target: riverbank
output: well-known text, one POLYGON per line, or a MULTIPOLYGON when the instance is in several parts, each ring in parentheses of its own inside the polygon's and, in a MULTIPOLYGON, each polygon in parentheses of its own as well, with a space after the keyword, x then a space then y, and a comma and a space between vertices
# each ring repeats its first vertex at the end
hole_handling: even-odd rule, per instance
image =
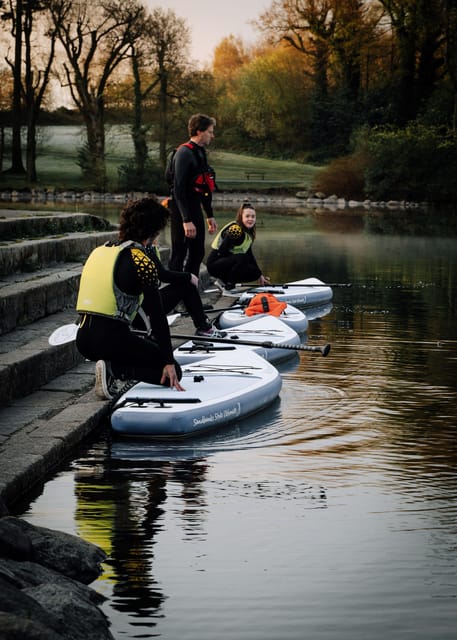
MULTIPOLYGON (((244 191, 219 190, 213 194, 213 203, 220 206, 232 206, 237 203, 248 200, 258 207, 264 206, 277 205, 287 208, 304 208, 309 209, 322 208, 332 210, 357 209, 399 209, 422 208, 427 207, 427 203, 418 203, 394 200, 384 201, 376 201, 366 200, 362 201, 345 199, 333 194, 311 193, 304 191, 298 191, 294 194, 286 193, 270 193, 263 191, 248 188, 244 191)), ((33 189, 29 190, 5 190, 0 192, 0 202, 40 204, 53 203, 71 204, 76 203, 90 203, 123 204, 129 200, 149 196, 149 192, 136 191, 120 193, 109 192, 86 191, 47 189, 33 189)), ((161 194, 160 198, 166 197, 161 194)))
POLYGON ((42 527, 35 526, 22 519, 10 515, 0 498, 0 546, 1 550, 0 565, 0 638, 6 640, 14 638, 41 640, 84 640, 91 637, 100 640, 112 640, 109 623, 99 606, 106 598, 89 586, 102 572, 101 563, 107 559, 105 552, 99 547, 76 536, 42 527))

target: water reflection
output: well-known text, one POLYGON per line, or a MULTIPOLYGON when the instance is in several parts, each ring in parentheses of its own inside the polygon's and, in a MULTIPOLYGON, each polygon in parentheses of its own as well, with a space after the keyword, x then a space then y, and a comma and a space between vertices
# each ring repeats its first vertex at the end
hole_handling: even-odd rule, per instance
POLYGON ((104 548, 109 555, 103 579, 112 582, 111 608, 133 618, 141 618, 143 627, 155 626, 154 618, 159 616, 165 596, 153 573, 155 537, 164 529, 164 516, 167 499, 167 490, 170 486, 179 487, 180 515, 183 536, 205 536, 202 520, 205 509, 205 492, 203 486, 206 474, 206 464, 201 460, 180 461, 176 463, 158 460, 147 461, 143 459, 139 467, 136 460, 123 456, 119 460, 111 459, 107 450, 103 454, 105 463, 103 468, 99 466, 101 450, 96 448, 90 451, 89 456, 80 460, 74 477, 77 502, 75 517, 81 535, 104 548))

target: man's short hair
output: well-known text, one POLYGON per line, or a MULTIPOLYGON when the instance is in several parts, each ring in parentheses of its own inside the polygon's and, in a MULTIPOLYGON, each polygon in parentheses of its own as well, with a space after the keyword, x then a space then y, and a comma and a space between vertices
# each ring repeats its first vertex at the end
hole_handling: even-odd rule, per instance
POLYGON ((215 118, 199 113, 191 116, 188 123, 188 130, 190 138, 197 135, 198 131, 206 131, 211 125, 215 126, 216 122, 215 118))

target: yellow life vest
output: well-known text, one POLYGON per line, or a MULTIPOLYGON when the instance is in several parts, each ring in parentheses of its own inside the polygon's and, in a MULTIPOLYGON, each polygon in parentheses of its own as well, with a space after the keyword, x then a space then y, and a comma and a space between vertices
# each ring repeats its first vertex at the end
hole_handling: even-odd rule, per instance
POLYGON ((82 314, 87 313, 105 316, 131 323, 142 303, 143 295, 131 295, 121 291, 114 282, 114 272, 117 261, 122 251, 131 247, 144 248, 131 240, 118 245, 107 243, 94 249, 89 256, 82 270, 76 308, 77 312, 82 314))
POLYGON ((218 249, 222 243, 224 238, 222 237, 225 231, 232 226, 239 228, 239 235, 244 234, 243 242, 239 245, 234 246, 229 251, 234 254, 239 254, 246 253, 252 245, 252 238, 249 233, 245 232, 240 225, 236 222, 232 221, 225 225, 216 236, 213 241, 211 245, 212 249, 218 249))

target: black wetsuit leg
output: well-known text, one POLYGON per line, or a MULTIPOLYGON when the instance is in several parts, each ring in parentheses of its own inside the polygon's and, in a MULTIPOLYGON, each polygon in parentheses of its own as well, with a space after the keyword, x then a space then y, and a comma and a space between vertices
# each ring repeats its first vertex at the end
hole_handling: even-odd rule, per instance
MULTIPOLYGON (((92 361, 103 360, 110 362, 113 375, 117 378, 124 380, 136 380, 159 385, 165 364, 163 356, 157 343, 153 340, 141 337, 132 332, 126 323, 112 319, 86 314, 84 322, 77 332, 76 344, 78 349, 83 356, 92 361)), ((181 375, 179 364, 174 362, 179 378, 181 375)))

